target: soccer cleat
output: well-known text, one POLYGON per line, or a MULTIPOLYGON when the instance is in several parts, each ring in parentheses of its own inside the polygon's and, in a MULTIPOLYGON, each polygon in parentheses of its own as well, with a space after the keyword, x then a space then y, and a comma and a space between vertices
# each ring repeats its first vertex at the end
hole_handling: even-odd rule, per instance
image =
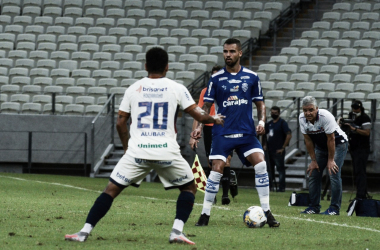
POLYGON ((235 172, 232 170, 230 170, 230 192, 233 199, 234 199, 234 197, 238 195, 238 193, 237 178, 235 172))
POLYGON ((230 204, 230 198, 227 196, 222 196, 222 205, 226 205, 230 204))
POLYGON ((331 207, 330 207, 324 212, 319 214, 324 215, 339 215, 339 211, 331 207))
POLYGON ((184 244, 195 245, 195 243, 189 240, 184 233, 178 233, 178 234, 172 231, 170 234, 169 239, 169 243, 175 243, 184 244))
POLYGON ((198 221, 195 225, 196 226, 207 226, 209 221, 210 216, 205 214, 201 214, 201 215, 198 221))
POLYGON ((270 210, 269 210, 265 212, 264 212, 267 218, 267 223, 269 226, 270 227, 278 227, 280 226, 280 222, 276 221, 270 210))
POLYGON ((316 209, 312 207, 310 207, 306 208, 303 212, 302 210, 301 214, 319 214, 319 211, 316 209))
POLYGON ((88 233, 83 232, 79 232, 71 235, 65 235, 65 240, 71 241, 75 241, 82 242, 86 241, 89 235, 88 233))

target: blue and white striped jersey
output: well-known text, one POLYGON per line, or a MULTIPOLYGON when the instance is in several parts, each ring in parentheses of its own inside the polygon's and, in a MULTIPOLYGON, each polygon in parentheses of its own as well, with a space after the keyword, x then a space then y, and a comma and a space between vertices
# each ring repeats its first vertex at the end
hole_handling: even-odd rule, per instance
POLYGON ((215 110, 216 114, 221 114, 226 116, 224 126, 216 125, 213 126, 213 136, 218 135, 241 134, 251 134, 256 135, 256 132, 252 110, 252 102, 259 101, 263 101, 263 97, 260 80, 256 73, 242 66, 241 69, 238 73, 230 73, 224 68, 212 75, 206 92, 204 96, 204 102, 215 103, 215 110))

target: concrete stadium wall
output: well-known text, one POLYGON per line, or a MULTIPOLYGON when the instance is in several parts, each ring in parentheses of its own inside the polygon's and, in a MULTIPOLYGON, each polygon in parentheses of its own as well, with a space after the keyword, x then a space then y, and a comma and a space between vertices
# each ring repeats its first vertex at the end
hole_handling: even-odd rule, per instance
MULTIPOLYGON (((28 162, 28 132, 32 132, 32 163, 39 163, 76 164, 84 164, 84 147, 85 143, 84 134, 87 134, 87 163, 90 163, 91 123, 94 117, 70 116, 40 115, 22 115, 0 114, 0 136, 1 140, 0 147, 0 162, 17 163, 24 163, 28 162)), ((97 154, 104 151, 105 147, 109 144, 110 132, 100 130, 98 135, 97 148, 97 154)), ((99 125, 103 123, 106 118, 100 116, 99 125)))

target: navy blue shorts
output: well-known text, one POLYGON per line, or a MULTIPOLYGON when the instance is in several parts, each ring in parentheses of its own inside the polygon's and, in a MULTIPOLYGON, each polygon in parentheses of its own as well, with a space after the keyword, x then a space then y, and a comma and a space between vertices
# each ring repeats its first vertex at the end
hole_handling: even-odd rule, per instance
POLYGON ((212 144, 211 151, 209 158, 211 160, 217 159, 222 160, 226 163, 226 159, 232 150, 236 149, 235 150, 238 156, 242 163, 246 166, 251 166, 251 163, 245 158, 253 153, 258 152, 262 153, 264 156, 264 152, 261 145, 259 141, 255 135, 244 135, 241 137, 232 138, 228 138, 224 135, 216 135, 218 136, 213 136, 212 140, 212 144))

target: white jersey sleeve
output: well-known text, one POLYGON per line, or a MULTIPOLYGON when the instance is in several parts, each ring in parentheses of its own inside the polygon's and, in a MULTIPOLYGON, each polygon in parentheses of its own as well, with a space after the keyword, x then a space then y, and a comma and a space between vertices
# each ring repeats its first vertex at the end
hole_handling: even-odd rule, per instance
POLYGON ((178 103, 183 110, 184 110, 190 106, 194 104, 195 104, 195 102, 190 94, 188 90, 185 86, 179 84, 177 85, 178 91, 177 89, 178 97, 178 103))
POLYGON ((121 103, 118 110, 123 111, 127 113, 131 113, 131 98, 129 98, 129 96, 131 92, 131 88, 128 88, 125 92, 121 103))
POLYGON ((329 112, 323 112, 324 118, 323 116, 322 123, 322 124, 324 128, 326 134, 331 134, 338 130, 339 128, 339 126, 335 120, 335 117, 329 112))

